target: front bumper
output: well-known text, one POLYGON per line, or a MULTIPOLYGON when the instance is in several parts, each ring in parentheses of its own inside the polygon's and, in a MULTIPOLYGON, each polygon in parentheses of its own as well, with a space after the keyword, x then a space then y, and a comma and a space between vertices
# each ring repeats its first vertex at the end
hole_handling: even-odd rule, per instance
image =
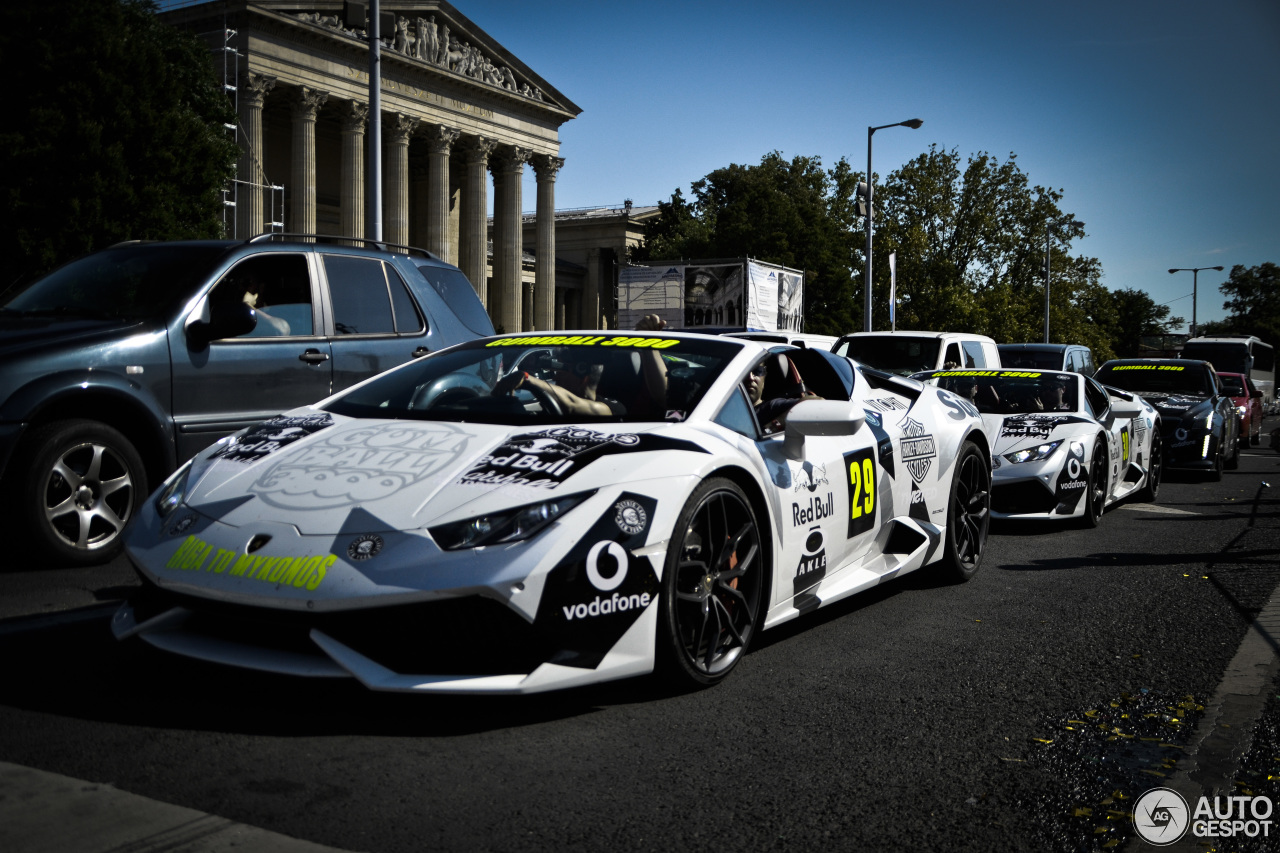
POLYGON ((1167 431, 1163 434, 1163 462, 1165 467, 1192 470, 1214 470, 1217 466, 1217 460, 1221 438, 1207 431, 1182 431, 1182 437, 1178 437, 1179 429, 1167 431))

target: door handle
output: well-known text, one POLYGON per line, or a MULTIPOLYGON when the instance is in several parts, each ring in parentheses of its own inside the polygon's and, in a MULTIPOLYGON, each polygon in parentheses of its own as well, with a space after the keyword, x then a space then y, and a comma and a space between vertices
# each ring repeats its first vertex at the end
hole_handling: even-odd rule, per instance
POLYGON ((411 354, 411 358, 419 358, 429 354, 430 350, 424 346, 418 346, 411 354))
POLYGON ((299 360, 313 365, 322 363, 330 359, 328 354, 315 349, 309 349, 299 356, 299 360))

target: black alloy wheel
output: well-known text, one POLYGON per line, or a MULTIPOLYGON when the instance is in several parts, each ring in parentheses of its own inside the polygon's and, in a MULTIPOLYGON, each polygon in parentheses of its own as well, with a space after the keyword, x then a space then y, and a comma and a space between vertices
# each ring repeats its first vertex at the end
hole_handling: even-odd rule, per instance
POLYGON ((672 677, 686 685, 707 686, 723 680, 744 654, 757 630, 766 576, 766 561, 756 517, 744 492, 730 480, 715 477, 701 484, 689 498, 674 530, 663 577, 663 618, 666 650, 659 649, 659 660, 665 659, 672 677))
POLYGON ((989 458, 974 444, 967 441, 962 445, 952 482, 948 505, 945 554, 941 566, 953 580, 964 582, 973 577, 978 571, 990 524, 991 475, 989 458))
POLYGON ((1085 528, 1093 528, 1097 526, 1103 513, 1105 506, 1107 491, 1107 456, 1105 444, 1100 441, 1095 444, 1091 457, 1086 485, 1086 501, 1082 523, 1085 528))
POLYGON ((1147 480, 1137 496, 1140 501, 1153 503, 1157 500, 1163 472, 1162 441, 1158 423, 1152 429, 1153 437, 1147 471, 1147 480))

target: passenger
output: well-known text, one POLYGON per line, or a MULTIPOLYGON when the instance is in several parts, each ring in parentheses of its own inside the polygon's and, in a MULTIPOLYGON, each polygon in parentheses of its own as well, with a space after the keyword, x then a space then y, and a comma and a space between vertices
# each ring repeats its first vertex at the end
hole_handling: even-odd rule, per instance
POLYGON ((765 389, 768 372, 768 360, 777 356, 769 356, 753 367, 744 380, 744 387, 753 406, 762 430, 766 435, 784 430, 786 414, 796 405, 805 400, 817 400, 822 398, 806 389, 794 365, 784 356, 787 374, 784 378, 792 388, 790 394, 771 388, 767 399, 765 389))

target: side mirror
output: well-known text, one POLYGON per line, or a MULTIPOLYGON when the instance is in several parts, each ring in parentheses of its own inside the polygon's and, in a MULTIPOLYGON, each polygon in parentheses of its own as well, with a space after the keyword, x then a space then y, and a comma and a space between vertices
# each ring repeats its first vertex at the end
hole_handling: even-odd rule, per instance
POLYGON ((256 312, 242 301, 232 303, 207 303, 192 313, 191 317, 184 326, 189 344, 196 349, 202 349, 214 340, 241 336, 253 330, 257 324, 256 312))
POLYGON ((1260 399, 1263 397, 1263 393, 1259 390, 1255 389, 1250 392, 1249 397, 1256 399, 1260 399))
POLYGON ((865 425, 865 414, 863 410, 844 402, 821 400, 807 400, 796 405, 788 412, 785 421, 784 453, 790 458, 803 459, 805 436, 853 436, 865 425))
POLYGON ((1111 406, 1113 415, 1118 418, 1123 419, 1132 419, 1137 417, 1143 412, 1143 408, 1139 403, 1121 400, 1115 400, 1111 406))

